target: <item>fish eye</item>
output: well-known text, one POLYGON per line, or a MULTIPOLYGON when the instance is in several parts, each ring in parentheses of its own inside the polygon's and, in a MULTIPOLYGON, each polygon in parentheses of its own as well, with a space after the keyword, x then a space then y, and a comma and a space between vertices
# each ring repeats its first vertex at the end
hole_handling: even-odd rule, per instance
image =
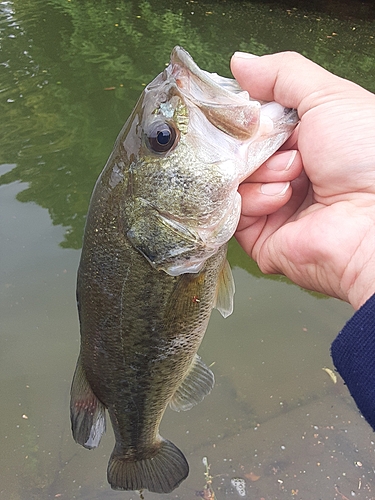
POLYGON ((163 153, 171 150, 175 143, 177 135, 175 128, 169 124, 165 122, 155 122, 150 128, 150 130, 146 133, 146 137, 148 145, 151 150, 156 153, 163 153))

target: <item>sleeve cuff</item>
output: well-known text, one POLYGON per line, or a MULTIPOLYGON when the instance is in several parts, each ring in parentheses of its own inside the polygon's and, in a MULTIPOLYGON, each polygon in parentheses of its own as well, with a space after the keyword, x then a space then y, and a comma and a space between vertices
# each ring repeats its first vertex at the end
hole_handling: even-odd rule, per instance
POLYGON ((345 382, 361 413, 375 431, 375 293, 354 315, 347 323, 338 335, 332 344, 331 349, 331 353, 335 367, 345 382))

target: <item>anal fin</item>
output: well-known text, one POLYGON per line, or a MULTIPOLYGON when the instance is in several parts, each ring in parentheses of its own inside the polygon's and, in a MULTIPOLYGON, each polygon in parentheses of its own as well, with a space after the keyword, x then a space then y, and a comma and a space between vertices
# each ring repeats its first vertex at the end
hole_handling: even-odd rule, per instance
POLYGON ((210 393, 214 385, 214 373, 203 363, 198 355, 195 355, 192 365, 185 378, 175 393, 169 404, 174 411, 185 411, 190 409, 203 400, 206 395, 210 393))
POLYGON ((76 442, 89 449, 97 447, 104 432, 106 427, 105 420, 105 408, 95 395, 92 390, 87 379, 79 357, 73 379, 71 390, 70 412, 73 437, 76 442))

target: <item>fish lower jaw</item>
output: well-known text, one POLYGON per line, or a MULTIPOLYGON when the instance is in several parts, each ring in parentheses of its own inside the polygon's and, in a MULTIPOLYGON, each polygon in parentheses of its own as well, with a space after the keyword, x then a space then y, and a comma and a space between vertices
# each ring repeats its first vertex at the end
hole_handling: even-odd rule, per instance
POLYGON ((161 262, 157 267, 161 269, 171 276, 178 276, 182 274, 193 273, 199 273, 203 268, 207 260, 217 253, 228 242, 235 232, 240 215, 241 199, 240 195, 236 193, 235 203, 231 205, 228 214, 224 214, 222 222, 215 227, 203 230, 196 230, 200 240, 200 244, 196 249, 187 251, 185 254, 183 252, 174 259, 168 259, 165 263, 161 262))
POLYGON ((193 256, 184 258, 183 255, 181 258, 177 259, 172 262, 170 261, 160 265, 158 269, 161 269, 171 276, 179 276, 182 274, 188 274, 190 273, 195 274, 200 272, 203 268, 207 260, 215 254, 217 253, 222 244, 214 247, 210 246, 210 247, 207 246, 204 250, 200 249, 199 253, 198 252, 199 257, 195 257, 193 256))
POLYGON ((200 272, 204 265, 207 259, 206 259, 195 262, 187 261, 185 263, 172 265, 168 266, 162 268, 165 272, 171 276, 178 276, 182 274, 195 273, 200 272))

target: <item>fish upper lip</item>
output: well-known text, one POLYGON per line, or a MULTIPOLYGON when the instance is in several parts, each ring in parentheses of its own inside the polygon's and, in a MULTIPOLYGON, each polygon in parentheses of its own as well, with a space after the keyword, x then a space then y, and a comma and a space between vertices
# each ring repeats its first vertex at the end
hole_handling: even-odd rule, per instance
MULTIPOLYGON (((201 69, 186 50, 179 46, 175 46, 172 51, 170 61, 171 74, 175 79, 177 86, 184 95, 186 97, 193 101, 206 102, 211 102, 211 98, 206 101, 195 98, 188 90, 184 92, 184 88, 182 85, 182 78, 193 78, 195 82, 200 81, 200 86, 207 87, 201 89, 203 95, 205 90, 209 89, 214 92, 212 99, 213 103, 217 102, 218 97, 229 99, 231 102, 236 101, 242 104, 251 102, 249 95, 238 86, 238 91, 242 91, 240 95, 224 87, 218 83, 212 78, 210 73, 201 69)), ((235 81, 231 78, 219 77, 224 81, 226 80, 231 82, 233 86, 235 81)))

